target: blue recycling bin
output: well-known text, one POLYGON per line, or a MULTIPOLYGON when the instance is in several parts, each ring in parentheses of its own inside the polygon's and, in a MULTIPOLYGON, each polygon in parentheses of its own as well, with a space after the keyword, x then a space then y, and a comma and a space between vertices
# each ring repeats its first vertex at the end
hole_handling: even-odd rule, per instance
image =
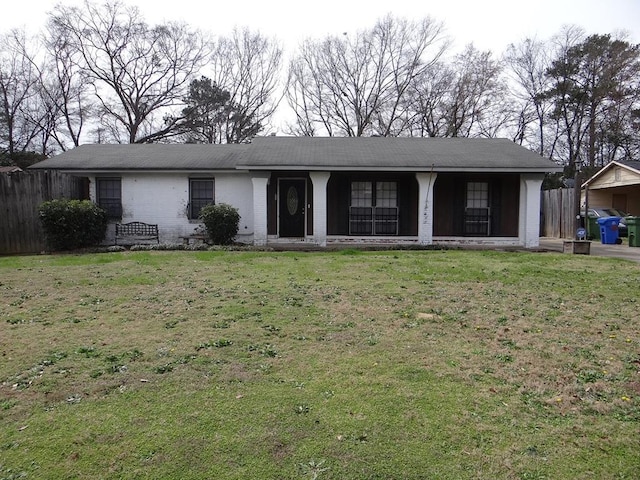
POLYGON ((597 219, 600 229, 601 244, 615 244, 619 243, 619 236, 618 225, 620 221, 620 217, 611 216, 609 217, 601 217, 597 219))

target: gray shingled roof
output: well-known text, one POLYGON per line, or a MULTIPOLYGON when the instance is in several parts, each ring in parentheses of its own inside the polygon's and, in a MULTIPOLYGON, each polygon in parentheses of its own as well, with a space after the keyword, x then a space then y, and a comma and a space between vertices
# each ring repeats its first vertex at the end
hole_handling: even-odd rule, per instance
POLYGON ((640 171, 640 161, 621 161, 617 162, 620 163, 629 167, 635 170, 640 171))
POLYGON ((29 168, 76 170, 168 170, 235 169, 241 157, 250 145, 246 144, 232 145, 173 144, 98 144, 94 145, 83 145, 36 164, 29 168))
POLYGON ((254 148, 247 151, 239 166, 248 168, 317 170, 327 168, 353 170, 387 170, 430 171, 490 170, 551 171, 558 169, 554 163, 506 139, 432 138, 346 137, 265 137, 254 140, 254 148))
POLYGON ((381 170, 426 171, 502 171, 537 172, 560 171, 559 167, 552 162, 506 139, 431 138, 337 137, 264 137, 254 139, 251 144, 229 145, 156 144, 138 145, 84 145, 37 164, 31 168, 75 170, 157 170, 245 169, 268 170, 381 170))

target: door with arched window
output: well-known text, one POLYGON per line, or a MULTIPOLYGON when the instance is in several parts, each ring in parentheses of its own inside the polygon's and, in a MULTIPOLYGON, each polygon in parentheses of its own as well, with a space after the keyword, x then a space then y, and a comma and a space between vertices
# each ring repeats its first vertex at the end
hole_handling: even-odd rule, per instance
POLYGON ((306 194, 306 180, 298 178, 280 178, 278 186, 279 191, 278 195, 279 231, 279 237, 287 237, 292 238, 305 236, 305 216, 306 194))

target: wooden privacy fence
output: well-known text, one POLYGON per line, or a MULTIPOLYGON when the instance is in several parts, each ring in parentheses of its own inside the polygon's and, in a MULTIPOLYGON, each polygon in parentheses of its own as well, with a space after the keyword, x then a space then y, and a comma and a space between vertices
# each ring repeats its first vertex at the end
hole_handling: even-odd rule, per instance
POLYGON ((43 251, 46 247, 43 230, 39 219, 38 208, 42 202, 59 198, 78 199, 83 198, 84 188, 83 179, 55 171, 42 171, 15 172, 8 174, 0 174, 0 254, 11 254, 34 253, 43 251))
POLYGON ((573 188, 559 189, 542 191, 542 200, 541 204, 542 214, 541 236, 557 238, 575 238, 575 194, 573 188))

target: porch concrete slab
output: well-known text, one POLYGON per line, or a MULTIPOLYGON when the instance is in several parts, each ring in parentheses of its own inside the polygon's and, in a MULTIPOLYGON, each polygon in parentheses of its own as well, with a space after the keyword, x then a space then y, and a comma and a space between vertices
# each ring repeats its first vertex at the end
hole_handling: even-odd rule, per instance
MULTIPOLYGON (((311 242, 302 242, 269 242, 267 247, 275 251, 330 251, 353 248, 367 250, 418 249, 423 248, 428 249, 432 248, 437 249, 437 245, 422 247, 415 245, 388 245, 354 244, 334 242, 325 247, 321 247, 311 242)), ((513 247, 481 245, 459 245, 450 248, 473 250, 534 251, 564 252, 564 242, 568 239, 542 237, 539 241, 539 247, 528 249, 521 247, 513 247)), ((616 245, 606 245, 593 241, 590 246, 590 256, 612 257, 640 263, 640 247, 630 247, 626 244, 616 245)), ((446 249, 447 245, 442 247, 446 249)))

